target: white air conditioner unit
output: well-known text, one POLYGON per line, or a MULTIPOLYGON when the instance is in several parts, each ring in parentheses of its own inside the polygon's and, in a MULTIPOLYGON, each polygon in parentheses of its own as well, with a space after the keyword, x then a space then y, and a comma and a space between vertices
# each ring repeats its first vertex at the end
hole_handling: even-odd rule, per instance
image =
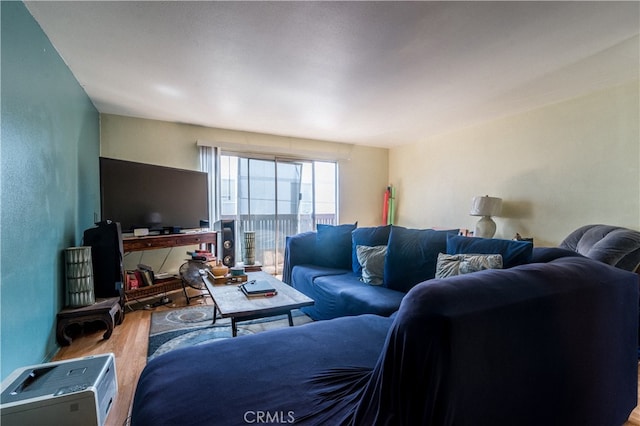
POLYGON ((2 382, 0 397, 0 425, 5 426, 19 426, 41 424, 68 426, 103 426, 117 394, 117 381, 114 354, 105 354, 24 367, 16 370, 2 382))

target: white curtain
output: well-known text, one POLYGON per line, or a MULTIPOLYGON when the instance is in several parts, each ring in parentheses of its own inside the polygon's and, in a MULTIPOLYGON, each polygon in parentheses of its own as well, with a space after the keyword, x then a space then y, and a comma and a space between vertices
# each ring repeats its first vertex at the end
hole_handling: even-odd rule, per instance
POLYGON ((217 171, 219 168, 219 157, 220 149, 215 147, 207 146, 199 146, 200 170, 208 173, 208 177, 209 197, 208 201, 209 209, 209 218, 210 228, 213 228, 214 222, 220 219, 220 209, 218 197, 219 191, 219 179, 217 179, 217 171))

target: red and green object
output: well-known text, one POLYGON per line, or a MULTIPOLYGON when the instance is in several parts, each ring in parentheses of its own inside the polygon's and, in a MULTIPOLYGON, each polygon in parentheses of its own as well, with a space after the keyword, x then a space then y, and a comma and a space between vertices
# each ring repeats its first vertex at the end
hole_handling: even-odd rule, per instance
POLYGON ((382 222, 383 226, 384 225, 394 224, 395 212, 395 188, 390 185, 386 189, 384 195, 383 207, 382 222))

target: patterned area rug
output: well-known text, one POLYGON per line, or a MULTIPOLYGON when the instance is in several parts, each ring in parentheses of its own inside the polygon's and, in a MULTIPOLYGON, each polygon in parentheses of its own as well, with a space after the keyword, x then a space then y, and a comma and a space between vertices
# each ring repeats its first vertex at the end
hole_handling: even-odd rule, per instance
MULTIPOLYGON (((213 306, 209 305, 196 306, 152 313, 148 349, 148 361, 162 354, 178 348, 206 343, 213 340, 232 338, 231 327, 231 320, 218 318, 215 324, 212 324, 213 306)), ((238 322, 238 336, 257 333, 271 329, 289 327, 287 315, 281 315, 242 322, 238 322)), ((293 310, 292 314, 294 326, 314 321, 299 310, 293 310)))

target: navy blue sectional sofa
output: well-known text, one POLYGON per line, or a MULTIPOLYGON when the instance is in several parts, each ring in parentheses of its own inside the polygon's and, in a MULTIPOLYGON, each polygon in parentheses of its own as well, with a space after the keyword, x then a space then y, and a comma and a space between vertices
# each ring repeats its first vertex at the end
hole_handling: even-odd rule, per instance
MULTIPOLYGON (((388 316, 397 310, 408 288, 403 285, 372 285, 362 281, 362 268, 357 257, 357 246, 388 246, 392 231, 396 234, 405 228, 386 226, 359 228, 355 225, 337 225, 339 226, 318 225, 317 232, 309 232, 287 237, 283 275, 283 281, 315 300, 315 305, 302 309, 305 313, 315 320, 324 320, 344 316, 366 314, 374 314, 388 316)), ((442 233, 437 245, 439 249, 445 250, 446 235, 442 233)), ((430 275, 421 276, 415 275, 414 284, 434 276, 430 275)), ((413 230, 416 234, 424 232, 437 232, 413 230)), ((414 272, 419 265, 412 265, 414 272)), ((435 259, 437 251, 430 256, 435 259)), ((387 275, 394 272, 389 268, 387 275)))
MULTIPOLYGON (((535 425, 617 426, 624 423, 637 402, 638 275, 584 257, 566 250, 535 248, 525 264, 496 269, 427 280, 412 286, 403 297, 397 312, 389 316, 367 314, 347 316, 199 345, 170 352, 151 360, 141 374, 133 401, 131 425, 241 425, 251 423, 318 425, 535 425)), ((447 249, 482 251, 487 244, 479 239, 460 241, 448 236, 447 249)), ((503 258, 515 261, 506 251, 503 258)))
POLYGON ((404 295, 415 285, 435 277, 439 253, 506 253, 505 268, 531 261, 532 243, 500 240, 473 239, 457 236, 459 230, 412 229, 393 225, 359 228, 355 225, 346 224, 337 226, 319 225, 317 232, 308 232, 288 237, 286 243, 283 281, 312 298, 316 304, 301 309, 314 320, 324 320, 344 316, 365 314, 390 315, 397 310, 404 295), (357 246, 386 248, 384 252, 379 253, 382 279, 377 285, 363 282, 363 266, 357 256, 357 246))

